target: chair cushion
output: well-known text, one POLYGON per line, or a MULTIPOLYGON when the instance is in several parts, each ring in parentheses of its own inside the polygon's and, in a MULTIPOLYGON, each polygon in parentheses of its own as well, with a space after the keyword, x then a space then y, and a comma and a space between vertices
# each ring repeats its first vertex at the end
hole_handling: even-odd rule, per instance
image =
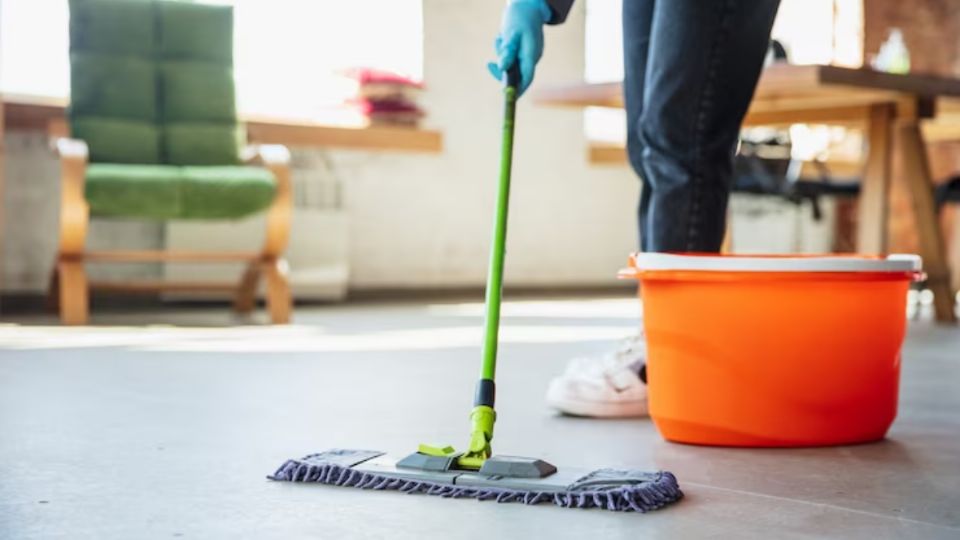
POLYGON ((216 123, 194 123, 182 122, 174 124, 168 124, 165 128, 164 148, 167 163, 179 165, 237 165, 240 161, 239 154, 240 142, 246 136, 239 125, 216 123))
POLYGON ((159 219, 178 216, 180 207, 180 183, 181 173, 178 167, 159 165, 134 165, 103 163, 88 164, 86 175, 85 196, 90 208, 91 215, 113 217, 137 217, 159 219))
POLYGON ((150 58, 154 56, 158 39, 155 21, 155 6, 153 2, 124 0, 70 0, 70 51, 98 52, 103 54, 135 56, 150 58))
POLYGON ((233 65, 233 6, 191 3, 172 1, 162 1, 158 3, 159 15, 159 24, 163 30, 160 36, 160 53, 163 58, 174 60, 178 59, 206 61, 223 65, 233 65))
POLYGON ((179 217, 187 219, 225 219, 238 218, 263 210, 271 204, 277 191, 273 175, 269 170, 255 167, 233 166, 215 166, 213 167, 182 167, 183 175, 181 207, 181 213, 179 217))
POLYGON ((118 56, 84 52, 72 52, 71 63, 73 68, 71 80, 71 115, 75 117, 95 116, 156 122, 158 118, 157 109, 157 73, 153 61, 133 56, 118 56))
POLYGON ((178 165, 233 165, 239 162, 239 151, 246 136, 236 121, 235 93, 233 73, 231 67, 205 62, 171 61, 163 63, 161 68, 163 113, 165 123, 163 147, 166 163, 178 165))
POLYGON ((90 149, 90 161, 152 164, 161 162, 161 135, 158 124, 157 74, 155 56, 158 29, 155 23, 154 6, 152 2, 121 0, 70 0, 71 102, 69 113, 73 136, 86 141, 90 149))
POLYGON ((85 194, 92 215, 103 217, 131 217, 164 220, 169 219, 236 219, 255 213, 269 206, 274 197, 276 189, 272 172, 262 168, 238 166, 200 167, 183 167, 167 165, 138 165, 103 163, 95 163, 87 167, 85 194))
POLYGON ((162 82, 162 108, 165 122, 188 121, 194 122, 217 121, 232 124, 236 123, 235 87, 233 71, 230 66, 198 62, 176 61, 162 62, 160 73, 162 82))
POLYGON ((233 66, 233 8, 228 5, 210 5, 171 0, 70 0, 71 62, 71 97, 70 118, 73 136, 87 141, 92 163, 128 163, 186 165, 238 165, 244 136, 237 120, 233 66))
POLYGON ((73 136, 86 142, 90 148, 90 162, 154 164, 161 162, 160 130, 155 124, 143 121, 87 116, 73 118, 71 125, 73 136))
POLYGON ((234 165, 238 163, 240 150, 245 136, 237 121, 233 67, 233 12, 230 6, 207 5, 168 1, 157 3, 160 31, 158 68, 161 82, 160 106, 164 132, 162 146, 165 162, 176 165, 234 165))
POLYGON ((245 135, 237 120, 233 68, 233 7, 172 0, 71 0, 71 126, 74 136, 88 142, 91 163, 87 172, 86 195, 92 215, 157 219, 200 219, 239 218, 268 207, 275 196, 275 180, 269 170, 240 166, 239 152, 245 135))

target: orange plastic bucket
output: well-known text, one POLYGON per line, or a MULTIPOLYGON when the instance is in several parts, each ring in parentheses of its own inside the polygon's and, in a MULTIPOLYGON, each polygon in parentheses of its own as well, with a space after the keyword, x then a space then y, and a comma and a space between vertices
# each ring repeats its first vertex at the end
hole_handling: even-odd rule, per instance
POLYGON ((741 446, 812 446, 857 443, 882 439, 896 416, 901 349, 906 327, 906 298, 910 282, 920 276, 920 257, 899 255, 884 257, 828 256, 710 256, 643 253, 634 255, 622 276, 640 279, 648 350, 647 372, 650 414, 662 436, 670 441, 708 445, 741 446))

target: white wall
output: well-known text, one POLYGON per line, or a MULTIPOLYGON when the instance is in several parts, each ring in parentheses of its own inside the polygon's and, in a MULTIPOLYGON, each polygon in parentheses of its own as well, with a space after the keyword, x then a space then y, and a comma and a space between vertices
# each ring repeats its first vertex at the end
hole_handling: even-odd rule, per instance
MULTIPOLYGON (((502 1, 424 0, 425 106, 430 115, 426 124, 445 133, 445 148, 442 154, 373 153, 338 150, 294 149, 294 179, 338 180, 342 185, 342 204, 350 225, 349 257, 351 289, 480 286, 485 279, 494 195, 498 174, 501 104, 500 86, 489 78, 484 64, 493 58, 492 41, 498 27, 502 1)), ((639 184, 627 166, 588 166, 582 111, 539 107, 524 98, 518 110, 506 280, 515 285, 585 286, 615 283, 615 275, 637 243, 634 216, 639 184)), ((43 291, 56 249, 59 171, 42 134, 8 134, 4 202, 3 291, 43 291)), ((822 227, 807 227, 808 213, 780 202, 762 216, 734 202, 735 245, 741 251, 781 251, 777 246, 811 249, 811 239, 829 236, 822 227), (783 230, 776 238, 755 234, 759 230, 783 230)), ((577 3, 566 25, 547 29, 547 46, 534 87, 583 79, 584 2, 577 3)), ((94 221, 88 245, 97 248, 156 248, 164 246, 164 228, 154 223, 94 221)), ((116 277, 160 277, 160 268, 149 265, 112 265, 92 268, 92 275, 116 277)), ((294 230, 295 235, 324 235, 324 230, 294 230)))
MULTIPOLYGON (((487 74, 484 63, 493 58, 492 44, 499 22, 502 2, 458 0, 424 0, 425 78, 428 89, 422 101, 429 113, 428 125, 445 133, 445 151, 440 155, 327 151, 343 184, 343 203, 351 224, 350 257, 351 288, 467 286, 484 283, 493 204, 498 172, 501 107, 500 88, 487 74)), ((525 98, 518 110, 506 280, 513 284, 584 285, 614 283, 616 272, 635 245, 634 207, 639 185, 627 167, 589 168, 581 112, 538 107, 525 98)), ((5 290, 42 290, 55 251, 58 186, 57 167, 39 135, 16 134, 8 137, 6 203, 5 290)), ((583 77, 583 3, 578 4, 565 25, 547 30, 547 46, 535 86, 579 80, 583 77)), ((99 247, 155 247, 162 243, 162 228, 150 224, 98 223, 89 242, 99 247)), ((156 267, 113 267, 93 273, 157 275, 156 267)), ((311 149, 297 150, 303 163, 311 163, 311 149)), ((295 231, 299 234, 324 234, 320 231, 295 231)))
MULTIPOLYGON (((335 154, 338 169, 343 170, 345 203, 352 219, 352 282, 356 287, 410 285, 466 285, 484 282, 494 193, 498 176, 501 109, 500 89, 483 67, 493 57, 492 44, 499 21, 502 2, 474 2, 459 0, 425 0, 425 77, 428 88, 424 102, 430 114, 429 124, 445 132, 445 153, 439 156, 364 155, 344 152, 335 154)), ((635 244, 634 207, 639 185, 626 167, 594 169, 587 164, 581 112, 537 107, 524 98, 518 111, 506 279, 513 283, 586 284, 609 283, 635 244)), ((547 29, 546 52, 537 76, 537 85, 580 80, 583 76, 583 3, 579 4, 565 26, 547 29)))

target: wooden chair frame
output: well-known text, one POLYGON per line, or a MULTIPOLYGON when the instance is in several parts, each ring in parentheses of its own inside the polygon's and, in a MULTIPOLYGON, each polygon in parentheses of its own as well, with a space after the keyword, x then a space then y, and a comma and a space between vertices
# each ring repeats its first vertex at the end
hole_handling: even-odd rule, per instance
POLYGON ((59 312, 61 322, 70 325, 83 325, 89 321, 89 291, 95 289, 123 292, 143 292, 152 293, 170 290, 225 290, 234 293, 233 309, 242 315, 250 312, 255 308, 257 288, 261 277, 265 280, 267 309, 273 324, 285 324, 291 320, 292 300, 288 276, 288 265, 283 255, 289 240, 293 204, 289 151, 282 145, 256 145, 248 147, 243 155, 245 164, 262 166, 270 170, 276 179, 276 195, 266 214, 266 236, 262 248, 255 252, 205 252, 157 250, 91 251, 85 248, 89 222, 89 207, 84 195, 84 185, 89 152, 85 142, 57 135, 64 132, 63 126, 52 125, 53 147, 60 159, 62 184, 60 210, 59 247, 55 265, 52 272, 49 299, 59 312), (196 262, 242 261, 248 263, 238 284, 213 282, 91 282, 87 277, 85 265, 89 261, 115 262, 191 261, 196 262))

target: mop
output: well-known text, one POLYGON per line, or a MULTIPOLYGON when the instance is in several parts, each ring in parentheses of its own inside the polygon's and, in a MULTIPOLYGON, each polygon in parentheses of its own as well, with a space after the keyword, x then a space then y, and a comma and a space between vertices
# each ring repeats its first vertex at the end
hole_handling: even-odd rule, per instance
POLYGON ((560 468, 537 458, 493 455, 491 445, 496 414, 494 408, 495 387, 494 380, 497 352, 513 141, 515 108, 519 71, 511 68, 505 76, 504 94, 505 98, 500 176, 486 295, 485 335, 481 376, 476 388, 474 407, 470 416, 472 429, 467 451, 458 452, 449 446, 420 445, 417 452, 398 460, 380 451, 334 449, 287 461, 267 478, 278 481, 314 483, 378 490, 395 490, 408 493, 422 493, 451 498, 470 498, 530 504, 551 503, 564 507, 595 508, 617 511, 644 512, 660 508, 680 499, 683 495, 673 474, 665 471, 651 472, 608 468, 595 470, 560 468))

